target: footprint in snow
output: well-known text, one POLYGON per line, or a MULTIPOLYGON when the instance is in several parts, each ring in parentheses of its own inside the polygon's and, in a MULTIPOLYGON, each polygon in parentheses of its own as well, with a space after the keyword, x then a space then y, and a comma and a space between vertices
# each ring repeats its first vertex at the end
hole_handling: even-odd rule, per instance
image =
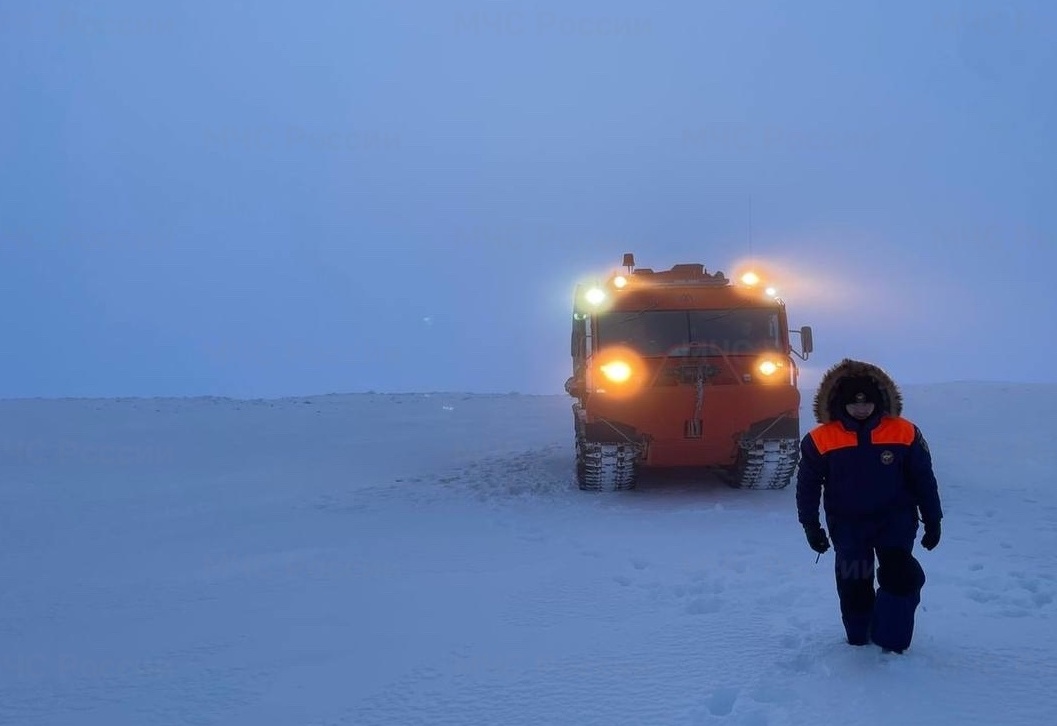
POLYGON ((974 589, 969 591, 968 596, 970 599, 981 604, 985 604, 995 601, 999 596, 994 592, 981 589, 974 589))
POLYGON ((729 716, 733 711, 738 699, 740 689, 736 687, 725 687, 713 691, 705 700, 705 705, 709 713, 714 716, 729 716))
POLYGON ((828 626, 825 633, 816 634, 811 623, 798 616, 790 616, 787 621, 788 625, 776 639, 783 652, 777 657, 776 664, 781 670, 797 675, 804 675, 824 671, 826 659, 832 655, 844 654, 849 647, 838 634, 839 624, 828 626), (832 634, 828 631, 835 627, 832 634))
POLYGON ((712 691, 703 697, 701 708, 697 709, 697 717, 694 722, 703 724, 710 723, 714 717, 725 718, 731 714, 738 703, 738 697, 742 691, 736 686, 726 686, 712 691))
POLYGON ((755 709, 746 710, 741 695, 741 689, 737 687, 723 687, 715 690, 703 699, 703 705, 696 709, 691 721, 696 724, 711 724, 719 722, 737 724, 741 726, 766 726, 771 722, 767 712, 755 709))
MULTIPOLYGON (((1012 575, 1021 591, 1026 592, 1030 601, 1035 607, 1040 609, 1052 603, 1054 599, 1053 593, 1039 580, 1022 573, 1014 572, 1012 575)), ((1021 599, 1025 596, 1021 592, 1021 599)))
POLYGON ((691 615, 695 615, 712 614, 723 610, 723 602, 716 598, 698 598, 691 601, 686 607, 686 612, 691 615))
POLYGON ((688 614, 695 615, 709 614, 718 612, 724 608, 725 600, 719 596, 726 591, 726 584, 721 580, 713 578, 707 575, 697 575, 688 583, 662 586, 657 589, 656 595, 663 598, 674 598, 676 602, 688 600, 684 607, 684 611, 688 614))
POLYGON ((1037 576, 1019 572, 1012 572, 1008 580, 992 579, 983 584, 975 584, 967 589, 967 598, 977 603, 994 607, 994 614, 1004 617, 1026 617, 1034 615, 1054 603, 1055 594, 1052 582, 1042 575, 1037 576))
POLYGON ((690 586, 689 591, 694 594, 702 594, 704 593, 716 595, 723 593, 726 589, 726 586, 722 580, 701 574, 695 577, 692 585, 690 586))

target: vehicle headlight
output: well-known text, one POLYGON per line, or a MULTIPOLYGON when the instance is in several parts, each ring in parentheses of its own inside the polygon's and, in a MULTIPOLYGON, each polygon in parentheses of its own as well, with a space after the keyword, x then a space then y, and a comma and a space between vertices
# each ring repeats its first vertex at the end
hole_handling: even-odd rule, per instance
POLYGON ((780 368, 779 364, 772 360, 765 360, 758 365, 758 369, 763 375, 768 376, 774 375, 780 368))
POLYGON ((626 362, 617 360, 602 365, 600 369, 606 378, 611 381, 617 383, 621 383, 625 382, 631 377, 632 369, 630 365, 626 362))

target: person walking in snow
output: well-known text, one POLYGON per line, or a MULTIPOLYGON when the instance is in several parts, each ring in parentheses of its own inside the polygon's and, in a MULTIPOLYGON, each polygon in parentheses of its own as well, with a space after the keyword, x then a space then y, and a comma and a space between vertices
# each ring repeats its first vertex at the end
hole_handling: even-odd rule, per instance
POLYGON ((920 563, 912 554, 920 517, 923 527, 922 546, 929 551, 939 544, 943 514, 929 447, 917 425, 902 417, 902 396, 894 382, 879 366, 846 358, 823 375, 813 404, 818 425, 803 438, 796 488, 797 515, 810 547, 821 555, 834 545, 836 588, 848 643, 855 645, 878 644, 883 650, 901 653, 910 646, 913 634, 915 613, 926 578, 920 563), (820 501, 824 510, 829 537, 819 521, 820 501))

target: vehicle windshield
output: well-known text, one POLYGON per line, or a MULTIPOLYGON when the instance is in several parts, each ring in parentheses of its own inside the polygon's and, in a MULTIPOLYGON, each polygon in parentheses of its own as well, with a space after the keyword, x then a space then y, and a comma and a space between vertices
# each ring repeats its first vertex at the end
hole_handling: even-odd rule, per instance
POLYGON ((597 316, 599 346, 619 344, 629 346, 644 356, 748 355, 782 350, 778 314, 774 309, 743 308, 730 310, 660 311, 620 311, 607 313, 597 316))

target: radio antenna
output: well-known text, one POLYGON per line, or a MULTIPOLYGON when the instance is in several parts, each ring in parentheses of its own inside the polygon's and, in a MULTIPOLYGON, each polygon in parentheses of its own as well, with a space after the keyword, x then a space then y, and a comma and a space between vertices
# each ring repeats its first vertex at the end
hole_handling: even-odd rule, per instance
POLYGON ((752 229, 752 197, 750 192, 748 196, 748 241, 750 265, 754 264, 752 229))

